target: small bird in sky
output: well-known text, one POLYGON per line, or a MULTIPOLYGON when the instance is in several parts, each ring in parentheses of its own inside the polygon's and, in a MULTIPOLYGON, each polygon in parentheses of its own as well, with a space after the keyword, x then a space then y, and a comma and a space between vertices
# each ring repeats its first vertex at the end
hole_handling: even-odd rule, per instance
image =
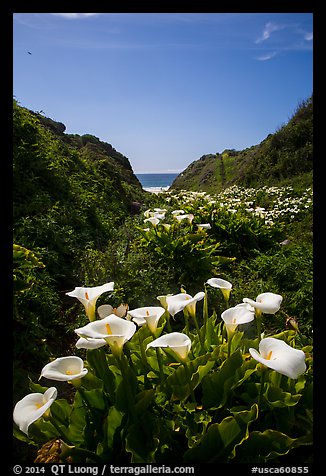
POLYGON ((28 51, 28 54, 31 55, 32 55, 32 53, 28 51))

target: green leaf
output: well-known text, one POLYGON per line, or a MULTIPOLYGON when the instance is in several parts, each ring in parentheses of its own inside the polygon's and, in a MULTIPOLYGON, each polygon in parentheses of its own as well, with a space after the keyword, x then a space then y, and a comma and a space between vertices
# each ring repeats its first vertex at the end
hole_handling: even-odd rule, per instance
POLYGON ((234 458, 236 446, 241 444, 249 435, 249 427, 250 423, 257 419, 258 413, 258 407, 255 403, 250 409, 238 412, 234 412, 233 416, 229 416, 225 418, 219 423, 215 423, 209 426, 208 431, 197 445, 187 451, 184 456, 185 462, 198 463, 217 463, 226 462, 234 458))
POLYGON ((126 450, 132 454, 131 461, 133 463, 151 463, 155 462, 154 454, 158 447, 159 440, 156 436, 157 429, 155 421, 150 413, 146 413, 130 426, 126 439, 126 450))
POLYGON ((292 394, 288 392, 283 391, 280 387, 276 387, 269 383, 267 383, 266 388, 267 386, 264 396, 271 406, 276 407, 287 407, 296 405, 299 401, 302 395, 298 394, 292 394))
POLYGON ((202 380, 211 370, 216 363, 210 359, 210 354, 206 354, 188 362, 187 364, 188 370, 185 369, 184 365, 180 365, 164 382, 164 386, 168 393, 170 400, 182 400, 188 397, 191 393, 199 384, 202 380), (190 376, 191 383, 188 381, 190 376))
POLYGON ((87 353, 87 361, 93 370, 96 376, 103 381, 103 386, 105 390, 109 395, 113 403, 115 398, 116 380, 116 376, 110 368, 109 364, 106 358, 106 354, 103 348, 88 350, 87 353))
POLYGON ((282 432, 275 430, 269 429, 262 432, 258 431, 254 431, 250 434, 248 439, 242 443, 240 447, 237 448, 236 453, 236 460, 243 462, 254 463, 265 462, 286 454, 292 449, 299 446, 312 444, 306 437, 296 438, 292 438, 282 432))
POLYGON ((107 417, 104 424, 105 430, 106 447, 112 452, 119 448, 121 451, 121 436, 123 424, 125 418, 125 414, 117 409, 117 408, 113 406, 109 409, 107 417))
POLYGON ((86 442, 85 431, 87 424, 87 411, 83 402, 81 395, 77 391, 74 401, 70 418, 70 423, 68 429, 68 435, 71 441, 77 446, 86 447, 86 442))
POLYGON ((72 407, 68 402, 67 400, 63 399, 57 399, 52 403, 51 408, 51 413, 54 418, 61 423, 65 425, 69 425, 69 420, 72 409, 72 407))
POLYGON ((150 390, 145 390, 137 394, 136 397, 135 410, 136 414, 140 414, 141 415, 148 407, 151 403, 155 395, 155 389, 148 389, 150 390))
POLYGON ((98 388, 87 390, 81 388, 79 391, 81 394, 81 396, 86 403, 87 406, 92 410, 92 409, 96 409, 102 411, 107 407, 107 402, 104 395, 102 390, 98 388))
POLYGON ((204 408, 217 409, 224 405, 228 397, 233 384, 236 381, 237 371, 241 366, 243 362, 243 358, 241 352, 238 350, 227 359, 223 363, 220 368, 206 376, 203 380, 203 404, 204 408))

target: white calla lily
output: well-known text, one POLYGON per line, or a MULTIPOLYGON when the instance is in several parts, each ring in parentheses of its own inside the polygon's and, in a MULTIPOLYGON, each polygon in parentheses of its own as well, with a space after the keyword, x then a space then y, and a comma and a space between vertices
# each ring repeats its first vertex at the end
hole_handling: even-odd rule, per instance
POLYGON ((243 303, 228 309, 222 312, 221 316, 225 324, 227 331, 229 335, 234 333, 238 325, 247 323, 253 321, 255 317, 254 310, 252 307, 244 303, 243 303))
POLYGON ((186 220, 191 224, 194 218, 194 215, 192 214, 184 214, 180 215, 174 215, 174 219, 175 217, 179 223, 180 222, 184 220, 186 220))
POLYGON ((253 348, 249 348, 249 352, 254 359, 264 365, 276 371, 281 374, 293 379, 295 379, 305 372, 306 368, 305 359, 305 354, 302 350, 296 349, 290 346, 285 342, 279 339, 268 337, 261 340, 259 344, 259 352, 253 348))
POLYGON ((150 217, 146 219, 145 218, 144 223, 148 222, 152 224, 151 225, 155 227, 156 226, 160 223, 160 222, 159 218, 155 217, 150 217))
POLYGON ((84 306, 86 314, 91 322, 95 320, 95 308, 97 300, 104 292, 109 292, 113 291, 114 287, 114 282, 108 282, 101 286, 91 287, 77 287, 72 291, 65 294, 71 297, 76 297, 84 306))
POLYGON ((75 332, 81 337, 95 339, 104 339, 110 346, 113 354, 119 357, 122 352, 123 346, 134 334, 136 330, 136 326, 133 322, 120 318, 113 314, 112 314, 104 318, 93 322, 92 322, 81 328, 75 329, 75 332))
POLYGON ((211 229, 211 227, 210 223, 200 223, 202 224, 197 224, 198 229, 202 230, 205 229, 211 229))
POLYGON ((186 293, 180 293, 176 295, 168 296, 166 297, 167 309, 169 313, 173 316, 177 313, 185 309, 186 308, 191 316, 194 316, 196 312, 196 303, 204 298, 205 294, 204 292, 199 292, 193 297, 186 293))
POLYGON ((249 304, 257 310, 259 315, 261 313, 271 314, 275 314, 280 308, 283 298, 281 295, 269 292, 264 293, 260 294, 256 297, 256 302, 248 298, 243 298, 243 302, 249 304))
POLYGON ((189 337, 185 334, 177 332, 171 332, 173 333, 166 334, 158 338, 151 342, 147 345, 146 350, 152 347, 157 348, 157 347, 162 348, 171 348, 179 357, 183 361, 185 361, 191 348, 191 341, 189 337))
POLYGON ((215 288, 217 288, 221 289, 221 291, 226 301, 228 301, 232 287, 232 285, 229 281, 219 278, 209 278, 206 283, 215 288))
POLYGON ((80 379, 86 375, 88 371, 84 366, 84 362, 80 357, 74 356, 67 356, 58 358, 44 366, 41 372, 40 378, 43 377, 53 380, 62 381, 71 381, 76 379, 80 379))
POLYGON ((150 331, 153 333, 156 331, 159 320, 166 310, 162 307, 148 306, 146 307, 138 308, 128 312, 128 314, 132 319, 138 326, 147 325, 150 331))
POLYGON ((29 426, 47 412, 50 407, 57 397, 57 390, 55 387, 51 387, 46 390, 44 394, 40 393, 34 393, 27 395, 15 405, 13 413, 13 417, 14 421, 21 431, 25 433, 28 437, 28 430, 29 426))

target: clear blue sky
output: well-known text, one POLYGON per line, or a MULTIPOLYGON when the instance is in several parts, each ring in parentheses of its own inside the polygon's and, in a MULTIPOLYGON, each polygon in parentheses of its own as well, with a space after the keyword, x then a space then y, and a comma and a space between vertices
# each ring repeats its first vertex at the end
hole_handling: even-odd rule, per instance
POLYGON ((135 173, 173 171, 179 172, 204 154, 220 152, 227 148, 242 149, 256 144, 289 120, 300 101, 308 98, 313 92, 313 13, 103 13, 99 14, 61 13, 14 13, 13 62, 13 94, 21 105, 35 111, 44 111, 44 115, 65 124, 67 133, 92 134, 111 145, 129 159, 135 173))

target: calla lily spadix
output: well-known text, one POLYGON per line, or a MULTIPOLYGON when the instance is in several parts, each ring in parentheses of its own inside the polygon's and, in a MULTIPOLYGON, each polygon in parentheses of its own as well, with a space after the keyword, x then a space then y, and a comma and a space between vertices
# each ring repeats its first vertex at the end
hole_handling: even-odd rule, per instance
POLYGON ((75 332, 81 337, 95 339, 104 339, 108 345, 109 344, 113 354, 119 357, 122 352, 123 346, 134 334, 136 330, 136 326, 133 322, 120 318, 113 314, 112 314, 104 318, 93 322, 92 322, 81 328, 75 329, 75 332))
POLYGON ((159 320, 166 310, 162 307, 149 306, 135 309, 131 311, 128 311, 128 315, 131 316, 132 320, 139 326, 147 325, 150 331, 153 333, 156 331, 159 320))
POLYGON ((193 297, 186 293, 181 293, 174 295, 166 297, 167 309, 169 313, 173 316, 177 313, 185 309, 186 308, 191 316, 194 316, 196 312, 196 303, 204 298, 205 294, 204 292, 199 292, 193 297))
POLYGON ((114 282, 108 282, 101 286, 93 287, 77 287, 72 291, 65 294, 71 297, 75 297, 84 305, 85 311, 87 316, 91 322, 95 320, 95 308, 97 299, 105 292, 109 292, 113 291, 114 287, 114 282))
POLYGON ((305 354, 302 350, 296 349, 290 346, 282 340, 270 337, 268 337, 261 340, 259 346, 259 352, 253 348, 249 348, 249 352, 254 359, 264 365, 276 371, 281 374, 296 380, 306 369, 305 358, 305 354))
POLYGON ((84 366, 84 362, 80 357, 74 356, 67 356, 58 358, 44 366, 41 372, 40 378, 43 377, 53 380, 62 381, 71 381, 76 379, 80 379, 86 375, 88 371, 84 366))
POLYGON ((120 318, 124 318, 126 315, 129 308, 128 304, 121 304, 116 308, 115 308, 109 304, 105 304, 98 307, 97 312, 100 318, 101 319, 102 319, 112 314, 114 314, 120 318))
POLYGON ((221 316, 225 324, 228 334, 231 335, 234 333, 238 325, 247 323, 253 321, 255 317, 254 310, 252 307, 244 303, 243 303, 228 309, 222 312, 221 316))
POLYGON ((152 347, 157 348, 157 347, 162 348, 169 348, 173 350, 179 357, 183 361, 185 361, 191 348, 191 341, 189 337, 185 334, 177 332, 173 332, 168 334, 163 335, 151 342, 147 345, 146 350, 152 347))
POLYGON ((57 397, 57 390, 55 387, 51 387, 46 390, 44 394, 40 393, 34 393, 26 395, 25 397, 16 404, 13 413, 13 417, 14 421, 21 431, 25 433, 28 437, 28 430, 29 426, 47 412, 50 407, 57 397))
POLYGON ((206 283, 213 287, 221 289, 221 291, 226 301, 228 301, 232 287, 231 283, 223 279, 219 278, 209 278, 206 283))
POLYGON ((271 314, 275 314, 280 308, 283 298, 281 295, 269 292, 264 293, 260 294, 256 297, 256 302, 248 298, 243 298, 243 302, 248 303, 258 311, 258 315, 261 313, 271 314))

